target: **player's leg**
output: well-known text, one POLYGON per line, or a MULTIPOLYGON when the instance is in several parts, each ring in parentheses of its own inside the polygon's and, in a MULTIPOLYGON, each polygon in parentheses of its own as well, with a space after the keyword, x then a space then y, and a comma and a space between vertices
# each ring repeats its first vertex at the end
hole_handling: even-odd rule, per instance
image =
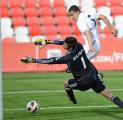
POLYGON ((118 106, 118 107, 123 108, 123 101, 120 101, 122 100, 118 97, 113 95, 111 91, 105 86, 98 76, 99 75, 95 75, 97 76, 94 83, 92 85, 92 89, 97 93, 99 93, 109 100, 111 101, 118 106))
POLYGON ((77 104, 77 101, 74 95, 72 87, 76 86, 76 83, 74 79, 69 79, 71 80, 65 80, 64 83, 64 88, 67 94, 67 95, 72 103, 75 104, 77 104))
POLYGON ((83 76, 81 79, 77 80, 73 79, 67 80, 64 82, 64 87, 67 94, 69 98, 72 102, 73 104, 77 104, 77 101, 74 95, 73 90, 76 90, 85 91, 91 88, 91 87, 90 83, 93 81, 89 80, 88 82, 88 76, 90 75, 85 75, 87 76, 83 76))
POLYGON ((123 109, 123 102, 118 96, 114 96, 111 91, 107 88, 106 88, 99 94, 101 94, 106 98, 111 101, 119 107, 123 109))

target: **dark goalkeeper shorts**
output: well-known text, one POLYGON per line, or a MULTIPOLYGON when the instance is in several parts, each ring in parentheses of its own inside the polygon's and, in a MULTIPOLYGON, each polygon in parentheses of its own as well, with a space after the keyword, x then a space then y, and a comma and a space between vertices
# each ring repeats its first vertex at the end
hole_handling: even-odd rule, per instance
POLYGON ((104 85, 102 80, 101 80, 96 72, 90 72, 90 75, 89 73, 81 78, 76 80, 74 79, 70 79, 68 82, 68 86, 72 88, 73 89, 77 90, 84 91, 91 89, 93 89, 96 93, 100 93, 101 92, 106 88, 105 85, 104 85))

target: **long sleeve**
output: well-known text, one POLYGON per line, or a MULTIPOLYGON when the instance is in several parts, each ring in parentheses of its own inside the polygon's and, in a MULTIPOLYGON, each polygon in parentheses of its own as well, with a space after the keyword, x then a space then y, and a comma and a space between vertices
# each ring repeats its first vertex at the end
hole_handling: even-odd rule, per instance
POLYGON ((62 40, 54 40, 54 44, 57 45, 63 45, 64 43, 64 41, 62 40))
POLYGON ((71 54, 68 53, 67 55, 60 57, 51 58, 47 59, 36 59, 36 63, 45 64, 67 64, 68 62, 69 61, 70 61, 72 57, 71 54))

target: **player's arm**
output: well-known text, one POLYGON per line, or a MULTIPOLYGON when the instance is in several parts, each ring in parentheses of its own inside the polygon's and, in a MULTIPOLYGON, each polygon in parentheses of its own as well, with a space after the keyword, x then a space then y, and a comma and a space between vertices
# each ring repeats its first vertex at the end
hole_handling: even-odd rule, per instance
POLYGON ((24 63, 33 63, 46 64, 65 64, 71 59, 71 55, 69 54, 66 55, 61 57, 57 57, 46 59, 37 59, 30 57, 26 57, 21 59, 20 61, 24 63))
POLYGON ((34 42, 35 45, 43 45, 44 46, 48 44, 52 44, 59 45, 63 45, 64 41, 62 40, 47 40, 38 38, 38 40, 37 38, 34 42))
POLYGON ((113 27, 108 19, 105 15, 99 15, 98 20, 102 20, 108 27, 113 35, 116 37, 117 37, 117 30, 113 27))
POLYGON ((88 42, 89 46, 89 50, 90 52, 94 52, 95 50, 94 46, 93 45, 92 39, 92 35, 90 31, 91 30, 86 30, 84 33, 88 42))

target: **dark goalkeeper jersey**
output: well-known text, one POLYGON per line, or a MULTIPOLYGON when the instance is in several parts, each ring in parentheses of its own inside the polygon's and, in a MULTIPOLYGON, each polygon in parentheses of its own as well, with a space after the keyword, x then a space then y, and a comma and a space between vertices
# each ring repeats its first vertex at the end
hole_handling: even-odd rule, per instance
POLYGON ((95 68, 92 64, 88 59, 86 55, 82 45, 79 43, 78 42, 76 48, 68 52, 68 53, 61 57, 57 57, 48 59, 36 59, 36 63, 47 64, 67 64, 68 66, 68 67, 73 75, 75 79, 77 79, 81 77, 86 74, 87 74, 87 71, 92 69, 96 69, 95 68))

